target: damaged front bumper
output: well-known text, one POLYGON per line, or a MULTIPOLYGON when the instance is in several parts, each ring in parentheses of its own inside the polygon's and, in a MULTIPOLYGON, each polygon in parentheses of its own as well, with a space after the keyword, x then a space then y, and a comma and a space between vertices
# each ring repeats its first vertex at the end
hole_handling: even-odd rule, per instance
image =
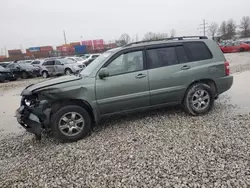
POLYGON ((41 133, 43 129, 48 130, 49 130, 50 118, 50 113, 51 109, 47 100, 38 101, 34 103, 31 102, 30 105, 27 105, 27 99, 24 95, 22 98, 20 107, 16 110, 16 117, 19 124, 29 132, 35 134, 37 138, 41 138, 41 133))

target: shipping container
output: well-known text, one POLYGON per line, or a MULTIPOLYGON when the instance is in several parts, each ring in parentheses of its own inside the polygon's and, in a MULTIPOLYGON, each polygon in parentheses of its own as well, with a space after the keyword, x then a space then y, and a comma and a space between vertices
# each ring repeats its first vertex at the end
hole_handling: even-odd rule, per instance
POLYGON ((40 51, 40 47, 30 47, 29 50, 31 52, 36 52, 40 51))
POLYGON ((85 45, 79 45, 74 47, 75 49, 75 54, 83 54, 87 53, 87 49, 85 45))
POLYGON ((53 51, 53 47, 51 46, 41 46, 40 49, 41 52, 46 52, 53 51))
POLYGON ((104 48, 104 40, 102 39, 96 39, 98 40, 93 40, 93 46, 94 50, 103 50, 104 48))
POLYGON ((18 55, 22 55, 22 53, 21 49, 16 49, 14 50, 8 50, 8 52, 9 56, 15 55, 13 56, 18 55))
POLYGON ((78 46, 82 44, 79 42, 73 42, 68 45, 73 46, 78 46))

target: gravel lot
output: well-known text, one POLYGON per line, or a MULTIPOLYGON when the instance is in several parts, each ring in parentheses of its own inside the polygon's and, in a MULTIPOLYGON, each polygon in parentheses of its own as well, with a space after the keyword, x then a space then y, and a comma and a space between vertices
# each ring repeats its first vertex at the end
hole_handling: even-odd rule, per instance
MULTIPOLYGON (((91 136, 75 143, 61 143, 45 135, 40 142, 35 141, 34 136, 23 131, 2 134, 0 142, 0 187, 151 187, 250 187, 250 110, 247 108, 243 110, 236 100, 232 103, 230 92, 221 97, 216 103, 213 111, 207 115, 199 117, 192 117, 187 115, 178 107, 140 113, 135 115, 127 115, 105 119, 102 124, 95 129, 91 136)), ((243 53, 239 54, 226 54, 227 59, 231 62, 232 72, 241 72, 250 69, 250 53, 243 53)), ((5 87, 0 87, 4 99, 8 99, 5 93, 13 95, 18 91, 17 84, 15 90, 11 89, 10 83, 5 83, 5 87)), ((237 73, 235 77, 250 78, 250 71, 244 73, 237 73)), ((18 126, 14 118, 6 124, 0 122, 6 127, 10 124, 18 126)), ((247 97, 241 97, 241 101, 246 100, 243 104, 250 105, 247 97)), ((250 85, 242 88, 242 92, 249 92, 250 85)), ((13 102, 13 115, 15 108, 17 102, 13 102)), ((23 87, 29 83, 21 81, 23 87)), ((28 80, 33 83, 39 80, 28 80)), ((239 81, 234 84, 240 85, 239 81)), ((2 119, 2 110, 0 114, 2 119)))

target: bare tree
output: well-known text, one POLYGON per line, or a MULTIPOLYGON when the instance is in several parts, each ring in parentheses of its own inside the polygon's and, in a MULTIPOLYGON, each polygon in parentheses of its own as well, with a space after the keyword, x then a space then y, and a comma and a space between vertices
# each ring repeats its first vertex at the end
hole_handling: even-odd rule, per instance
POLYGON ((176 33, 176 32, 173 28, 170 32, 170 37, 175 37, 176 33))
POLYGON ((145 34, 143 40, 156 40, 166 38, 168 37, 168 34, 166 33, 157 33, 149 32, 145 34))
POLYGON ((240 26, 241 32, 240 30, 241 34, 241 37, 250 37, 250 17, 248 16, 244 16, 241 21, 240 26))
POLYGON ((221 39, 227 39, 227 25, 226 21, 223 21, 221 24, 220 28, 219 29, 219 33, 221 37, 221 39))
POLYGON ((215 36, 218 30, 218 26, 219 27, 217 23, 216 22, 212 22, 209 27, 209 29, 208 27, 209 33, 212 37, 214 39, 215 36))
POLYGON ((234 20, 233 19, 229 19, 231 20, 228 20, 227 25, 227 39, 233 39, 234 38, 236 34, 236 30, 237 26, 234 20))
POLYGON ((131 42, 131 40, 130 36, 126 33, 125 33, 121 35, 119 39, 114 42, 118 45, 116 46, 122 46, 127 44, 131 42))

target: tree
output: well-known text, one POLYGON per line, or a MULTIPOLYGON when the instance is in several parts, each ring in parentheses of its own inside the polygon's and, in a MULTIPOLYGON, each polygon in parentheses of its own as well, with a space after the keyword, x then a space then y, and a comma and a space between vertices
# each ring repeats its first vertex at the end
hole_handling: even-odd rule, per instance
POLYGON ((176 32, 173 28, 170 32, 170 36, 171 38, 175 37, 176 33, 176 32))
POLYGON ((219 29, 219 33, 221 37, 221 39, 225 40, 226 38, 227 40, 227 25, 226 21, 223 21, 221 24, 220 28, 219 29))
POLYGON ((217 23, 213 22, 212 22, 209 27, 209 29, 208 27, 209 33, 212 37, 214 39, 215 36, 218 30, 218 26, 219 27, 217 23))
POLYGON ((127 44, 130 43, 131 39, 129 35, 126 33, 125 33, 121 35, 119 39, 114 42, 118 45, 116 46, 122 46, 127 44))
POLYGON ((168 37, 167 33, 157 33, 149 32, 145 34, 143 40, 156 40, 166 38, 168 37))
POLYGON ((227 39, 233 39, 235 37, 236 33, 236 29, 237 27, 235 21, 233 19, 229 19, 231 20, 228 20, 227 25, 227 39))
POLYGON ((248 16, 244 16, 241 21, 240 26, 241 32, 240 30, 241 37, 250 37, 250 17, 248 16))

